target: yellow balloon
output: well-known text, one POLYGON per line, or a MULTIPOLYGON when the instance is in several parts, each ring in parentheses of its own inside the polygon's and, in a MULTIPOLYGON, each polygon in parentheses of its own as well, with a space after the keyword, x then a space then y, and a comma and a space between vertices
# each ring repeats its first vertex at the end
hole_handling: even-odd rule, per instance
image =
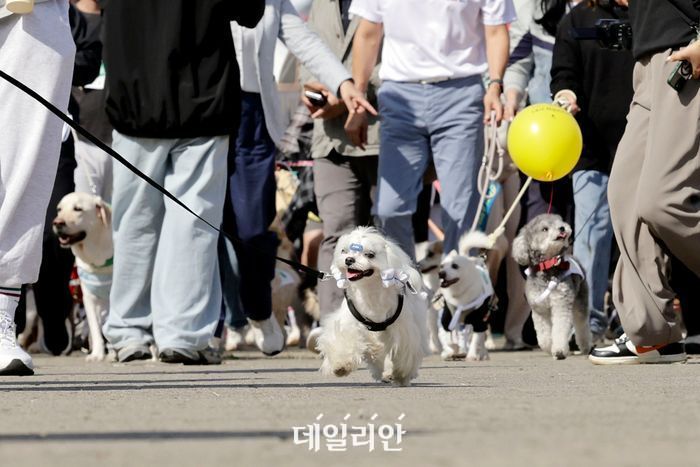
POLYGON ((527 175, 539 181, 553 181, 563 177, 572 171, 578 161, 581 154, 583 145, 581 132, 578 124, 573 116, 560 107, 552 104, 535 104, 528 107, 516 115, 509 128, 507 140, 509 152, 513 161, 520 170, 527 175))

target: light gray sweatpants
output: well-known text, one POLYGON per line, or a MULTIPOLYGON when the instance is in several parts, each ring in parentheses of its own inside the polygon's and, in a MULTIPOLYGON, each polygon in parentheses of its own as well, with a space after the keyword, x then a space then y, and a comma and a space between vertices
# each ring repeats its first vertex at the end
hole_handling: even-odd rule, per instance
MULTIPOLYGON (((54 182, 61 142, 63 122, 30 97, 4 80, 0 78, 0 286, 16 286, 37 281, 41 257, 41 243, 47 206, 54 182)), ((0 19, 0 69, 24 83, 63 111, 67 111, 75 49, 67 17, 68 2, 64 0, 52 0, 36 4, 32 13, 25 15, 13 15, 0 19)))
POLYGON ((638 62, 634 70, 634 96, 625 133, 619 145, 608 186, 608 195, 614 232, 621 251, 613 281, 613 299, 625 330, 632 342, 638 345, 658 345, 681 340, 681 328, 673 311, 674 292, 670 285, 670 254, 674 255, 696 274, 700 276, 700 94, 700 80, 690 80, 679 94, 665 83, 675 64, 665 62, 669 50, 638 62))

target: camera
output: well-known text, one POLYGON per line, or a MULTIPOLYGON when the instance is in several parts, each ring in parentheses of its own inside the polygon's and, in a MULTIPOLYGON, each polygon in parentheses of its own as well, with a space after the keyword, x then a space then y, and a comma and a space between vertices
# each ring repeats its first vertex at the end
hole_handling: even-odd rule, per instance
POLYGON ((632 30, 629 21, 613 19, 601 19, 596 22, 595 28, 596 32, 596 39, 601 47, 612 50, 631 50, 632 46, 632 30))
POLYGON ((631 50, 632 46, 632 30, 629 21, 616 19, 599 19, 593 28, 574 28, 574 38, 578 40, 596 40, 601 47, 610 50, 631 50))
MULTIPOLYGON (((672 88, 678 92, 680 92, 685 84, 688 80, 692 79, 693 73, 692 67, 691 63, 685 60, 682 60, 677 63, 672 72, 668 77, 667 82, 672 88)), ((697 39, 693 39, 689 44, 689 45, 695 42, 697 39)))

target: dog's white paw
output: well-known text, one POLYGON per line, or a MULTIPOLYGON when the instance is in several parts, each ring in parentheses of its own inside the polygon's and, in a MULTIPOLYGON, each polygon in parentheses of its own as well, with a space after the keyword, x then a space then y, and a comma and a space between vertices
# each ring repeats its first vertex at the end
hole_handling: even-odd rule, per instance
POLYGON ((85 360, 88 362, 100 362, 104 360, 106 356, 107 355, 103 352, 93 352, 86 356, 85 360))
POLYGON ((552 355, 555 360, 565 360, 568 354, 568 348, 567 350, 561 349, 552 349, 552 355))
POLYGON ((382 376, 381 381, 381 382, 386 383, 388 384, 393 382, 394 380, 393 374, 385 372, 382 376))
POLYGON ((465 359, 468 361, 480 361, 489 360, 490 358, 488 351, 485 348, 480 351, 469 352, 465 359))

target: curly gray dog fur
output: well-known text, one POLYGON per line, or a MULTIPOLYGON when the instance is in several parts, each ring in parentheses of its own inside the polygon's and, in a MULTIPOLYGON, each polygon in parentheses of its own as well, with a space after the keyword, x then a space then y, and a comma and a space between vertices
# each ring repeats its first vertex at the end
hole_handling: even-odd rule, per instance
POLYGON ((567 254, 571 244, 572 229, 559 215, 544 214, 536 217, 521 229, 512 246, 513 257, 521 266, 528 266, 525 290, 527 299, 533 311, 533 320, 540 347, 557 359, 564 359, 569 353, 569 344, 572 328, 575 330, 576 342, 581 352, 587 354, 591 346, 588 301, 588 288, 583 274, 575 259, 567 254))

